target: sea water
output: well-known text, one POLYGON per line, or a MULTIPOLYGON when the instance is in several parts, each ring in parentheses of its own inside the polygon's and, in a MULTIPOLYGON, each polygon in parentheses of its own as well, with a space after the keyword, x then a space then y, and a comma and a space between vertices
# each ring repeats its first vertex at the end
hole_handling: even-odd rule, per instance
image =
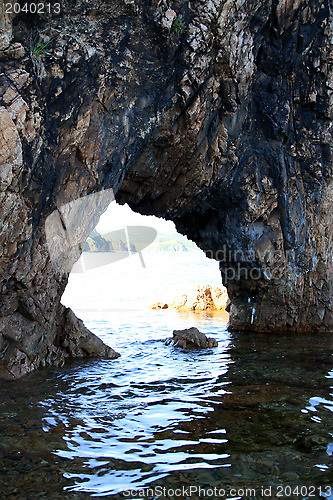
POLYGON ((102 268, 71 276, 62 301, 73 309, 89 328, 122 355, 118 360, 72 360, 60 369, 50 368, 39 370, 18 381, 2 382, 0 390, 0 497, 17 499, 54 498, 177 498, 194 500, 204 498, 333 498, 332 458, 333 454, 333 338, 328 335, 287 336, 228 332, 226 315, 179 314, 171 309, 151 310, 148 305, 157 301, 170 301, 199 284, 221 285, 217 262, 207 260, 201 252, 144 254, 145 268, 137 255, 102 268), (195 326, 219 342, 218 348, 188 351, 165 345, 173 330, 195 326))

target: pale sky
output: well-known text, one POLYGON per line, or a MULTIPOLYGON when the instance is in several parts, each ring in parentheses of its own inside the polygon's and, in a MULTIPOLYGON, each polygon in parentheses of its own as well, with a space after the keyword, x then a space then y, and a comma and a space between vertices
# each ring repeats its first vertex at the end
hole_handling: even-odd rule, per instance
POLYGON ((101 234, 105 234, 108 232, 121 229, 125 226, 132 225, 137 225, 148 226, 154 228, 159 232, 166 232, 170 233, 177 232, 173 222, 152 216, 146 216, 133 212, 127 204, 123 205, 119 205, 114 201, 112 201, 105 213, 101 217, 96 229, 101 234))

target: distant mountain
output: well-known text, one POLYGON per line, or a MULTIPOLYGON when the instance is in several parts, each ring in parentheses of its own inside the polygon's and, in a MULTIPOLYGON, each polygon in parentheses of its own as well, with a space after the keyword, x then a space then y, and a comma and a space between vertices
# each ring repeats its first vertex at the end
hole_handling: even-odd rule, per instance
MULTIPOLYGON (((157 235, 153 242, 151 242, 150 234, 146 230, 146 226, 137 226, 135 227, 131 226, 131 241, 137 250, 142 249, 146 251, 184 251, 199 250, 195 243, 189 240, 184 236, 177 233, 157 233, 157 235)), ((117 237, 118 233, 121 233, 121 230, 103 234, 103 237, 108 241, 114 241, 117 237)))
POLYGON ((120 251, 129 252, 129 248, 131 252, 136 252, 136 249, 134 245, 128 246, 124 233, 124 231, 120 231, 116 234, 112 233, 112 240, 109 240, 101 235, 95 230, 94 230, 87 239, 84 245, 83 250, 85 252, 118 252, 120 251))
MULTIPOLYGON (((183 252, 199 250, 195 243, 189 240, 184 236, 177 233, 158 233, 156 238, 152 241, 151 235, 145 226, 131 227, 130 238, 130 251, 135 252, 140 250, 151 251, 178 251, 183 252)), ((100 252, 124 251, 128 252, 128 246, 124 229, 117 230, 101 235, 95 229, 86 241, 84 247, 83 251, 100 252)))
POLYGON ((186 252, 195 250, 199 249, 195 243, 189 240, 184 236, 177 233, 159 233, 153 243, 152 243, 145 249, 148 251, 179 251, 186 252))

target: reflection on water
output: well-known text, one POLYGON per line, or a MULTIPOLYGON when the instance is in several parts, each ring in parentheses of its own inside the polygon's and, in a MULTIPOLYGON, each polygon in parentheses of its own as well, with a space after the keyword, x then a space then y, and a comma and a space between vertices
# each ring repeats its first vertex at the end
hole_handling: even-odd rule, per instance
MULTIPOLYGON (((122 357, 115 361, 103 360, 73 362, 60 369, 45 369, 18 381, 2 384, 0 422, 1 434, 0 457, 0 485, 3 498, 87 498, 99 496, 120 499, 124 490, 156 485, 173 488, 194 485, 204 488, 257 488, 256 498, 268 498, 260 494, 262 486, 274 488, 279 485, 312 485, 324 487, 333 485, 332 457, 333 453, 333 378, 332 339, 326 336, 286 337, 227 332, 224 319, 200 317, 194 322, 202 331, 216 337, 220 347, 203 351, 186 351, 163 344, 174 328, 194 325, 193 318, 183 317, 171 311, 151 311, 146 313, 128 312, 125 319, 121 313, 86 314, 84 318, 87 325, 121 353, 122 357)), ((314 495, 283 495, 279 498, 321 498, 317 489, 314 495)), ((167 498, 187 498, 182 495, 167 498)), ((251 498, 244 495, 232 498, 251 498)))

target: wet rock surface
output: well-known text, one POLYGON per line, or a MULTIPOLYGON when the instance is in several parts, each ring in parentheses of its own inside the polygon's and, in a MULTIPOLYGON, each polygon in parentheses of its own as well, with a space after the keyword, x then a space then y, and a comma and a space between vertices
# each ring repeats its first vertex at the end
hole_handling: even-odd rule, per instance
POLYGON ((1 319, 0 326, 3 354, 0 364, 2 378, 10 380, 21 376, 32 371, 37 366, 62 366, 67 358, 77 357, 82 358, 90 356, 97 357, 102 356, 111 359, 117 359, 120 355, 101 341, 98 337, 89 331, 70 309, 60 305, 53 330, 46 324, 40 325, 18 313, 1 319))
MULTIPOLYGON (((62 3, 60 13, 5 15, 0 23, 0 209, 1 327, 0 344, 1 376, 20 376, 52 358, 56 364, 59 356, 49 357, 62 322, 61 297, 67 282, 68 270, 80 253, 80 247, 68 252, 66 269, 55 267, 51 261, 44 230, 47 217, 67 203, 95 192, 112 188, 119 203, 128 202, 135 211, 169 218, 210 256, 220 261, 222 278, 230 296, 230 327, 241 330, 287 332, 333 330, 332 284, 332 223, 333 187, 332 183, 333 29, 331 6, 329 0, 269 1, 158 2, 135 0, 126 2, 115 1, 62 3)), ((92 212, 82 214, 82 225, 91 230, 108 204, 106 197, 92 212)))
POLYGON ((194 327, 188 329, 182 330, 175 330, 173 333, 173 338, 168 340, 165 345, 174 345, 175 347, 179 347, 187 349, 194 349, 192 348, 203 349, 210 348, 218 346, 218 342, 212 337, 208 337, 196 328, 194 327))

